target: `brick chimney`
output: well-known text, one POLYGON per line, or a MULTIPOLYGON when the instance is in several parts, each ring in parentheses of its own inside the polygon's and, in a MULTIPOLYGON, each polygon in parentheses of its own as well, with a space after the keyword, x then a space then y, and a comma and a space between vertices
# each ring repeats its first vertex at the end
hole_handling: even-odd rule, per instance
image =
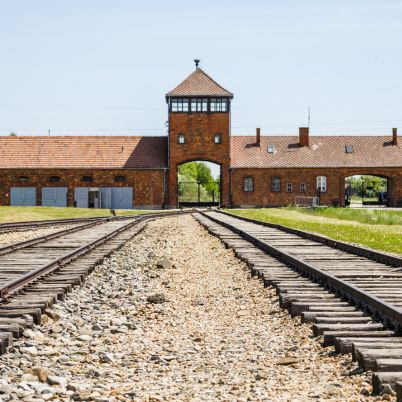
POLYGON ((260 147, 261 139, 261 137, 260 128, 256 128, 256 146, 260 147))
POLYGON ((307 127, 300 127, 299 130, 299 146, 304 147, 308 147, 309 145, 309 128, 307 127))
POLYGON ((392 145, 398 145, 398 139, 397 128, 393 128, 392 131, 392 145))

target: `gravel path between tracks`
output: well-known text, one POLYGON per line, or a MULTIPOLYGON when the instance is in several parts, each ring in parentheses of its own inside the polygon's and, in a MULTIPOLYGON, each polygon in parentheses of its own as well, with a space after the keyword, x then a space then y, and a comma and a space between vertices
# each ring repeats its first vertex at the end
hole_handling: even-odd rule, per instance
POLYGON ((33 229, 0 233, 0 247, 7 246, 16 243, 28 240, 41 236, 49 234, 76 226, 77 225, 61 225, 59 226, 55 226, 43 228, 33 229))
POLYGON ((323 349, 317 340, 313 339, 309 328, 280 309, 274 291, 263 288, 261 281, 250 277, 247 268, 217 238, 210 236, 190 215, 151 221, 144 231, 109 258, 91 274, 83 288, 76 288, 65 301, 56 305, 46 318, 47 324, 26 332, 26 338, 16 342, 12 351, 0 358, 0 400, 38 401, 42 400, 113 401, 302 401, 310 400, 355 401, 390 400, 390 395, 375 398, 363 396, 370 390, 367 374, 350 376, 341 374, 355 367, 350 364, 350 357, 331 357, 331 349, 323 349))

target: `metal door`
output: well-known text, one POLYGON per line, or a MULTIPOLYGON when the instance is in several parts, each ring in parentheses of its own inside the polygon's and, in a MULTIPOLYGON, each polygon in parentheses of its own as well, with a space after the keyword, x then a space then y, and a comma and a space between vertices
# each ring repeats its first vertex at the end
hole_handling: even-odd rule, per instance
POLYGON ((42 206, 62 207, 66 207, 67 205, 67 188, 65 187, 45 187, 47 188, 42 188, 42 206))
POLYGON ((112 194, 111 200, 112 208, 115 209, 132 209, 133 205, 133 191, 132 187, 114 187, 113 186, 111 196, 112 194))
POLYGON ((13 206, 36 206, 36 188, 32 187, 11 187, 10 192, 10 205, 13 206))
POLYGON ((108 209, 112 208, 112 188, 102 188, 100 189, 101 195, 100 200, 101 198, 101 204, 100 208, 104 208, 108 209))
POLYGON ((86 187, 76 187, 75 190, 75 206, 79 208, 88 208, 88 188, 86 187))

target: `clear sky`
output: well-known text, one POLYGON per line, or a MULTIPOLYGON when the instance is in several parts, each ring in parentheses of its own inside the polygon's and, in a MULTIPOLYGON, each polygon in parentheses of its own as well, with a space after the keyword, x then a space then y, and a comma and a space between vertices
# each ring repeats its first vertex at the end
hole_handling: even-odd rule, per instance
POLYGON ((53 134, 105 134, 164 135, 167 112, 164 94, 193 71, 193 58, 200 57, 202 68, 223 86, 235 94, 232 106, 232 134, 254 134, 256 126, 261 126, 263 134, 296 134, 299 126, 307 125, 308 105, 311 105, 311 129, 313 134, 391 134, 391 127, 402 127, 402 0, 271 0, 169 1, 147 0, 0 0, 0 135, 8 135, 12 130, 19 134, 53 134))

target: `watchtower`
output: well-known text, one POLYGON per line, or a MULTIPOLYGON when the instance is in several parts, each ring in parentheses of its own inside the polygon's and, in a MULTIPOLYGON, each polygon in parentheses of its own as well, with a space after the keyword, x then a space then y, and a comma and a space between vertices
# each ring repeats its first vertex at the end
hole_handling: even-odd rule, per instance
POLYGON ((230 110, 233 94, 222 87, 209 76, 198 66, 199 60, 195 60, 197 68, 190 75, 175 88, 166 94, 166 99, 168 106, 169 137, 168 141, 169 167, 169 196, 168 205, 177 207, 178 199, 177 195, 178 187, 177 171, 180 164, 191 161, 207 161, 219 164, 221 168, 220 183, 220 202, 223 207, 229 205, 230 130, 230 110))

